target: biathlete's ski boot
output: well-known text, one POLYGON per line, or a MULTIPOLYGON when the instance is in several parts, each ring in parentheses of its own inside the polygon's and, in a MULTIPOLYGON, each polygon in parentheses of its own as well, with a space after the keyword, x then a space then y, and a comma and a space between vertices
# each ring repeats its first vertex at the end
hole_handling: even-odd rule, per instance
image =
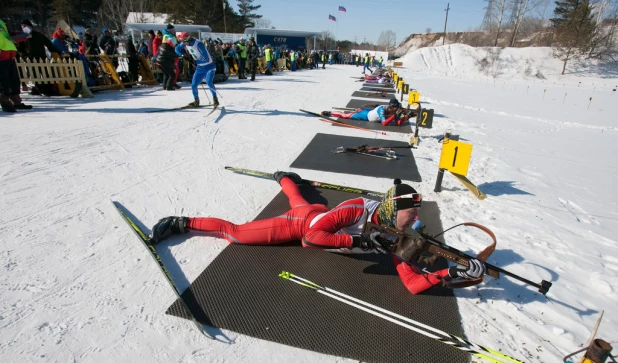
POLYGON ((273 178, 280 184, 281 179, 285 177, 291 178, 290 179, 290 180, 297 184, 302 184, 303 180, 298 174, 291 172, 278 171, 273 174, 273 178))
POLYGON ((213 107, 215 108, 219 106, 219 102, 217 96, 213 96, 213 107))
POLYGON ((3 112, 16 112, 16 109, 12 103, 8 102, 4 103, 5 102, 1 103, 0 102, 0 106, 3 112))
POLYGON ((199 107, 200 105, 200 103, 199 98, 195 98, 194 102, 189 103, 188 106, 193 107, 199 107))
POLYGON ((18 103, 14 104, 14 106, 15 109, 19 109, 28 110, 33 108, 33 106, 31 105, 27 105, 23 103, 18 103))
POLYGON ((327 117, 331 116, 331 112, 329 111, 323 111, 322 110, 321 115, 327 117))
POLYGON ((151 244, 154 245, 159 243, 166 239, 170 236, 176 234, 184 234, 189 232, 188 225, 188 217, 169 216, 161 219, 153 226, 149 239, 151 244))

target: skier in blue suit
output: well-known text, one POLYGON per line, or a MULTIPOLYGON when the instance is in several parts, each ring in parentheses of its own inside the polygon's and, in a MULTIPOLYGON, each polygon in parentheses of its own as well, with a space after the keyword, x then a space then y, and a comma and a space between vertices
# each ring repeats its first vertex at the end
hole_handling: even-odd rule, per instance
POLYGON ((188 32, 182 32, 178 38, 181 42, 175 48, 175 52, 180 56, 182 56, 182 50, 186 49, 196 62, 196 69, 192 81, 192 90, 194 98, 194 102, 189 103, 189 106, 195 107, 199 107, 200 104, 198 90, 198 86, 205 77, 206 81, 213 97, 213 106, 217 107, 219 103, 214 85, 214 79, 216 71, 216 65, 203 43, 190 36, 188 32))

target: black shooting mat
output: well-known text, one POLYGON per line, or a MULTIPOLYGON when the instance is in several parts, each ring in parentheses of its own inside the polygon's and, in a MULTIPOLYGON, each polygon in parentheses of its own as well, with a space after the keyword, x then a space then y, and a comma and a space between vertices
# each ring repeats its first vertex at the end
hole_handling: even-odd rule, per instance
POLYGON ((357 91, 353 92, 352 97, 371 98, 379 99, 383 100, 387 100, 387 101, 394 98, 397 98, 395 94, 377 94, 385 91, 377 90, 375 91, 357 91))
POLYGON ((411 148, 394 149, 399 157, 395 160, 388 160, 376 157, 349 153, 332 153, 339 147, 353 148, 363 145, 374 146, 410 146, 406 142, 387 140, 378 140, 370 138, 353 137, 318 133, 290 166, 292 168, 316 170, 357 175, 390 178, 399 178, 404 181, 411 181, 418 182, 422 181, 411 148))
MULTIPOLYGON (((257 338, 327 354, 368 362, 469 362, 469 356, 464 352, 296 284, 279 278, 278 274, 284 270, 319 284, 458 336, 463 337, 457 303, 450 289, 435 287, 419 295, 412 295, 405 288, 399 278, 390 257, 376 254, 363 254, 345 255, 300 247, 299 242, 276 246, 246 246, 229 244, 182 295, 199 322, 257 338)), ((320 190, 304 185, 301 190, 308 202, 325 204, 331 207, 358 195, 330 190, 320 190)), ((436 202, 424 202, 420 217, 428 226, 429 233, 437 233, 442 230, 439 210, 436 202)), ((278 216, 289 210, 288 198, 281 192, 266 207, 255 220, 278 216)), ((166 313, 189 319, 180 302, 176 300, 166 313)), ((446 267, 446 263, 443 259, 429 269, 434 270, 446 267)))
POLYGON ((386 92, 390 94, 395 94, 396 92, 396 90, 391 88, 376 88, 368 86, 366 87, 364 87, 360 88, 360 91, 371 92, 386 92))
POLYGON ((394 89, 394 88, 393 84, 388 84, 370 83, 366 82, 362 84, 362 87, 368 87, 384 89, 394 89))
POLYGON ((351 99, 351 101, 344 107, 349 108, 358 108, 362 107, 366 105, 388 105, 390 101, 374 100, 355 99, 351 99))
MULTIPOLYGON (((338 118, 337 121, 350 125, 352 125, 374 130, 389 132, 404 133, 412 133, 412 125, 408 122, 407 122, 401 126, 397 126, 393 121, 390 126, 385 126, 378 122, 372 122, 361 120, 354 120, 342 118, 338 118)), ((345 112, 350 112, 349 110, 345 112)))

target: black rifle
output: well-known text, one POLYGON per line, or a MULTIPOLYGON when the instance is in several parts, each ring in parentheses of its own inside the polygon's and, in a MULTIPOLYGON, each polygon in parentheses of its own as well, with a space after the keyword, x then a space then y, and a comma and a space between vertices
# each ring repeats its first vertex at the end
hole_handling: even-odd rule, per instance
MULTIPOLYGON (((421 229, 417 231, 422 238, 415 237, 406 233, 390 227, 367 222, 364 227, 363 233, 374 231, 378 231, 391 237, 394 237, 394 241, 383 237, 378 236, 378 241, 386 248, 399 257, 404 261, 420 263, 433 264, 438 257, 442 257, 448 260, 463 266, 469 266, 469 260, 476 258, 445 244, 439 241, 432 236, 425 233, 421 229)), ((494 244, 477 256, 486 266, 486 274, 495 278, 499 278, 501 273, 537 288, 539 292, 545 295, 549 290, 553 283, 544 280, 539 284, 533 282, 496 266, 483 262, 493 251, 495 244, 495 239, 494 244)), ((472 223, 465 224, 478 226, 472 223)))

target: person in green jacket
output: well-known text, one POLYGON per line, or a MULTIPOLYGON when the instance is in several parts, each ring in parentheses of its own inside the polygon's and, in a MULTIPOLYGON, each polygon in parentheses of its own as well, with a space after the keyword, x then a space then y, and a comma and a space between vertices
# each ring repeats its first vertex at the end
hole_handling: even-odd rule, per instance
POLYGON ((244 39, 240 39, 239 43, 236 44, 235 48, 235 52, 237 57, 238 65, 238 75, 239 79, 248 79, 245 75, 245 69, 247 58, 247 53, 246 49, 245 40, 244 39))
POLYGON ((264 49, 264 53, 266 64, 266 69, 264 73, 266 75, 272 75, 271 66, 272 68, 273 58, 273 51, 270 45, 271 44, 267 44, 264 49))
POLYGON ((0 85, 1 89, 0 98, 0 103, 1 109, 5 112, 16 112, 17 109, 31 109, 32 106, 23 104, 20 95, 20 78, 15 61, 17 54, 17 49, 4 21, 0 20, 0 85))

